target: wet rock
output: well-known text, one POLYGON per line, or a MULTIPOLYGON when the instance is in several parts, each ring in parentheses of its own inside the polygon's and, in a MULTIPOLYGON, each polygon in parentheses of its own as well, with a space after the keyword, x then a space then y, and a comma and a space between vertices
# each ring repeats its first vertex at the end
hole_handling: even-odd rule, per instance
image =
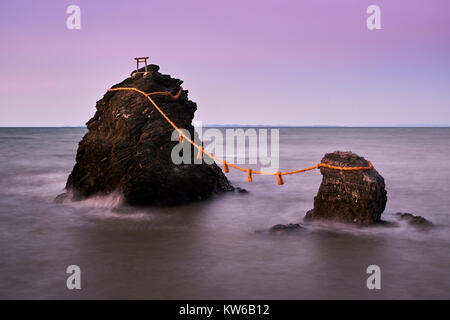
MULTIPOLYGON (((179 141, 170 141, 173 129, 170 125, 142 94, 131 91, 108 92, 97 103, 95 116, 87 122, 88 131, 79 144, 74 168, 67 181, 66 189, 72 193, 75 200, 95 195, 102 195, 117 191, 122 193, 126 203, 134 205, 169 204, 178 204, 205 198, 215 193, 232 190, 234 189, 216 164, 193 164, 198 150, 191 149, 191 164, 176 165, 171 160, 171 150, 179 141)), ((149 73, 145 78, 142 73, 130 77, 112 87, 134 87, 147 93, 165 91, 175 94, 179 91, 182 81, 160 73, 157 65, 151 65, 147 67, 149 73)), ((155 95, 151 97, 178 127, 185 129, 194 137, 192 122, 197 105, 188 99, 188 91, 184 90, 176 101, 169 96, 155 95)))
POLYGON ((434 225, 432 224, 433 223, 421 216, 416 216, 412 214, 408 213, 399 213, 401 212, 397 213, 396 214, 400 221, 405 221, 410 225, 420 227, 430 227, 434 225))
POLYGON ((64 202, 65 200, 69 198, 69 194, 66 192, 63 193, 59 195, 54 199, 54 203, 59 204, 65 203, 64 202))
POLYGON ((396 222, 383 220, 379 220, 379 221, 374 222, 373 226, 384 227, 394 228, 399 227, 399 224, 396 222))
POLYGON ((304 218, 304 221, 311 221, 315 219, 313 217, 314 209, 310 209, 312 210, 307 211, 304 218))
POLYGON ((277 224, 269 229, 269 232, 272 233, 288 233, 302 230, 304 228, 299 224, 287 224, 285 225, 281 224, 277 224))
MULTIPOLYGON (((386 205, 387 199, 387 194, 383 177, 374 169, 361 171, 345 171, 321 167, 320 170, 323 177, 318 193, 314 199, 314 208, 306 213, 305 220, 308 221, 321 219, 352 223, 360 225, 370 225, 379 221, 386 205)), ((346 167, 366 167, 370 165, 365 159, 351 152, 344 152, 336 151, 336 152, 325 154, 322 160, 323 163, 335 166, 346 167)))
POLYGON ((245 189, 238 187, 236 187, 235 190, 236 191, 239 193, 246 194, 249 192, 245 189))

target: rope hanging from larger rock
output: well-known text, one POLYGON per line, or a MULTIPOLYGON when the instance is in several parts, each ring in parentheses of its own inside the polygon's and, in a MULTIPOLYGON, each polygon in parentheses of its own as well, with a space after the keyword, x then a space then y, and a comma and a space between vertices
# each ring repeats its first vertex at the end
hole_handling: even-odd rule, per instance
POLYGON ((157 110, 178 133, 180 143, 184 139, 196 148, 198 149, 198 153, 197 157, 201 159, 204 153, 218 162, 223 164, 225 173, 229 173, 229 166, 244 172, 247 172, 248 182, 253 182, 252 174, 268 175, 272 175, 276 176, 278 185, 283 185, 284 183, 281 175, 287 175, 300 173, 313 170, 315 169, 326 168, 345 171, 355 171, 370 170, 374 168, 371 162, 367 161, 370 166, 364 167, 361 166, 357 167, 346 167, 334 166, 323 163, 319 163, 314 166, 307 168, 291 171, 279 172, 272 172, 254 171, 249 168, 244 168, 228 163, 224 160, 219 158, 208 152, 202 146, 198 145, 186 135, 183 132, 162 110, 154 101, 150 96, 155 95, 164 95, 169 96, 176 101, 181 95, 183 89, 182 86, 176 95, 166 91, 164 92, 158 92, 146 93, 136 88, 123 87, 108 89, 109 92, 119 91, 135 91, 145 96, 157 110))

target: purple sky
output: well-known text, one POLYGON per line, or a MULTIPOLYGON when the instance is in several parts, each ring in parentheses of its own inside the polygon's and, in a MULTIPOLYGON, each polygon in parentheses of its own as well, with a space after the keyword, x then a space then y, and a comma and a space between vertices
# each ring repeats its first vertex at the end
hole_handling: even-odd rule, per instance
POLYGON ((216 1, 212 0, 80 1, 14 1, 0 1, 0 113, 0 126, 82 126, 95 113, 95 104, 110 86, 124 79, 135 66, 133 57, 148 55, 151 62, 160 65, 162 72, 184 80, 184 88, 189 90, 190 98, 199 104, 195 119, 208 124, 336 125, 414 125, 419 124, 450 125, 450 0, 291 0, 216 1), (366 9, 371 3, 381 6, 382 30, 369 31, 366 27, 366 9), (67 30, 66 25, 66 8, 72 3, 81 7, 82 30, 67 30))

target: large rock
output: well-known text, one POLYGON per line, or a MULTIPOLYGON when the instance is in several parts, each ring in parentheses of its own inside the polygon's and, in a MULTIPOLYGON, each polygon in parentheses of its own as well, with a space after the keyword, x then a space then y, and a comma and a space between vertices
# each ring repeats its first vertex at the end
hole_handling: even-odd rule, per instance
MULTIPOLYGON (((171 159, 171 150, 179 141, 170 141, 173 129, 168 123, 143 95, 132 91, 107 92, 96 104, 97 111, 94 117, 87 122, 88 131, 79 144, 75 166, 67 181, 66 189, 72 192, 76 200, 95 195, 120 191, 127 203, 135 205, 162 204, 177 204, 204 198, 214 193, 234 189, 216 164, 191 164, 175 165, 171 159)), ((178 127, 188 130, 193 138, 194 129, 191 123, 197 108, 196 104, 188 99, 188 91, 184 90, 176 101, 169 96, 155 95, 151 97, 156 103, 178 127)), ((175 94, 179 91, 182 81, 160 73, 157 65, 149 65, 150 74, 145 77, 139 74, 111 87, 134 87, 147 93, 165 91, 175 94)), ((197 150, 192 150, 192 159, 196 156, 197 150)))
MULTIPOLYGON (((314 209, 309 211, 306 215, 305 220, 323 219, 367 225, 380 221, 380 218, 385 208, 387 200, 387 194, 383 177, 374 169, 361 171, 345 171, 321 167, 320 170, 323 177, 317 196, 314 199, 314 209)), ((334 166, 347 167, 366 167, 370 165, 365 159, 351 152, 344 152, 336 151, 336 152, 325 154, 321 162, 327 164, 334 166)))

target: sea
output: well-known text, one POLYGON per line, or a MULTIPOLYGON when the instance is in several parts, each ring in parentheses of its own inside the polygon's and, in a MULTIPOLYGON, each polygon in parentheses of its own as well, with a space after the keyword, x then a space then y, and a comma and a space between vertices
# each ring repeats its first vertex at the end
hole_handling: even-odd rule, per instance
POLYGON ((250 184, 245 173, 231 169, 228 178, 234 186, 246 189, 248 193, 230 192, 214 196, 207 200, 171 207, 134 208, 123 204, 121 195, 117 193, 76 202, 55 203, 54 198, 63 192, 67 178, 74 165, 78 143, 86 132, 86 128, 0 128, 0 298, 5 299, 450 299, 450 128, 279 128, 279 155, 281 172, 312 166, 319 162, 325 153, 336 151, 352 151, 370 160, 385 180, 388 194, 387 207, 381 218, 397 222, 395 212, 406 212, 422 216, 433 223, 433 229, 419 229, 400 221, 396 227, 378 227, 364 228, 332 223, 307 224, 303 220, 305 213, 311 208, 322 178, 318 170, 283 177, 285 184, 279 187, 274 176, 255 176, 250 184), (262 232, 275 224, 301 223, 303 231, 284 234, 262 232), (68 289, 68 266, 79 266, 81 289, 68 289), (380 289, 369 289, 370 267, 379 266, 380 289))

